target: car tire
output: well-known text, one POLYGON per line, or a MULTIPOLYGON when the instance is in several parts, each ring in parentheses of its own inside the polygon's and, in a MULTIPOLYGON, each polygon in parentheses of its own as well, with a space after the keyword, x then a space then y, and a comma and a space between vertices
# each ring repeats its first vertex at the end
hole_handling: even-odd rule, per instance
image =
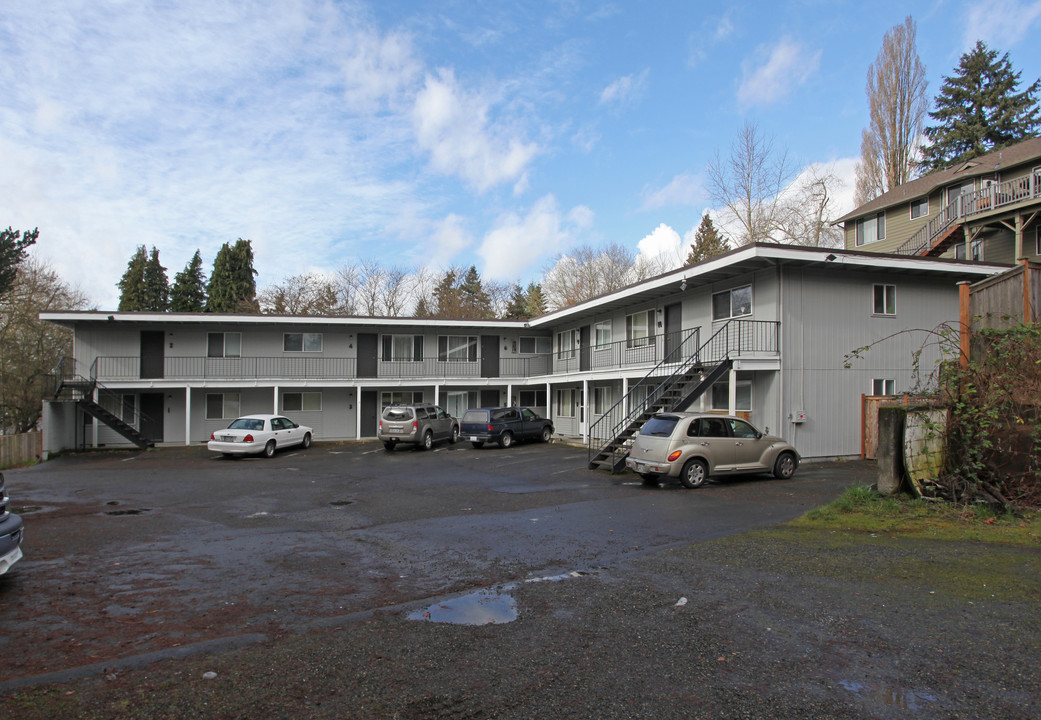
POLYGON ((225 459, 236 459, 237 457, 235 454, 231 453, 222 453, 222 457, 225 459))
POLYGON ((449 444, 454 444, 458 441, 459 437, 459 430, 458 426, 453 426, 449 440, 449 444))
POLYGON ((552 432, 549 426, 544 426, 541 432, 540 437, 540 441, 544 443, 548 443, 551 438, 552 432))
POLYGON ((509 432, 505 432, 499 437, 498 444, 500 448, 509 448, 513 443, 513 435, 509 432))
POLYGON ((479 449, 483 447, 484 443, 483 441, 473 441, 471 442, 472 446, 476 449, 479 449))
POLYGON ((420 446, 419 444, 420 449, 426 451, 431 449, 433 445, 433 436, 432 431, 428 430, 424 433, 420 446))
POLYGON ((264 448, 263 453, 264 457, 269 458, 274 457, 276 449, 276 444, 275 440, 269 440, 266 444, 264 448))
POLYGON ((311 445, 312 441, 312 437, 310 433, 305 433, 302 440, 301 445, 303 449, 308 449, 311 445))
POLYGON ((393 452, 397 443, 390 441, 385 441, 384 444, 385 450, 389 452, 393 452))
POLYGON ((775 478, 782 479, 788 479, 793 476, 798 466, 798 462, 794 454, 790 452, 783 452, 778 457, 774 465, 773 474, 775 478))
POLYGON ((693 489, 702 487, 708 479, 708 465, 701 459, 693 458, 684 465, 680 475, 681 482, 686 488, 693 489))
POLYGON ((650 485, 655 485, 659 484, 659 476, 654 473, 639 473, 640 476, 645 484, 650 485))

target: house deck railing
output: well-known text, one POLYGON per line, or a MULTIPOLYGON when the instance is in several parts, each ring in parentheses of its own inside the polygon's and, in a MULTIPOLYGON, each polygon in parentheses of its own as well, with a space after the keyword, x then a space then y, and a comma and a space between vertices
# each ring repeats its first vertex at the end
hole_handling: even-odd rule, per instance
POLYGON ((894 251, 897 254, 917 256, 927 251, 940 236, 951 227, 965 218, 1041 197, 1041 174, 1033 173, 1028 176, 989 185, 977 191, 962 193, 954 201, 942 207, 939 213, 894 251))

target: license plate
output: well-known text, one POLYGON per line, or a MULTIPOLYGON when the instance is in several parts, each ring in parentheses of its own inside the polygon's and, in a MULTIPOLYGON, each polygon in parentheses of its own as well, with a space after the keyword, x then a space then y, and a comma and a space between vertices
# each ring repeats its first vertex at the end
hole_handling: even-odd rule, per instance
POLYGON ((235 438, 232 436, 221 436, 221 440, 225 442, 234 442, 235 438))
POLYGON ((477 442, 479 438, 472 436, 469 438, 469 441, 473 442, 477 442))

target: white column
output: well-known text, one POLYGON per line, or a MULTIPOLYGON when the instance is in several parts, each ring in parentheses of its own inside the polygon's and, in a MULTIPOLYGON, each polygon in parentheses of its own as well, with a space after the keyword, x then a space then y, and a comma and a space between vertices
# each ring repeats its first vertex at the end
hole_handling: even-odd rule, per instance
POLYGON ((191 441, 191 390, 190 386, 186 386, 185 391, 185 445, 190 445, 191 441))
POLYGON ((434 385, 434 394, 433 405, 440 405, 439 398, 439 391, 440 387, 436 382, 434 385))
POLYGON ((623 412, 627 417, 631 411, 631 400, 628 396, 629 389, 627 376, 623 376, 622 381, 622 397, 624 400, 623 412))
POLYGON ((354 390, 355 400, 356 428, 355 435, 355 439, 361 439, 361 433, 360 427, 361 417, 361 387, 357 386, 354 390))
POLYGON ((583 379, 582 384, 582 411, 582 420, 580 429, 583 442, 588 442, 588 435, 587 431, 588 425, 588 380, 583 379))
POLYGON ((512 397, 512 383, 507 383, 507 399, 506 406, 512 406, 514 405, 512 397))
POLYGON ((273 407, 272 414, 279 414, 278 406, 279 386, 273 386, 273 407))
POLYGON ((737 393, 736 389, 737 377, 737 372, 732 365, 728 373, 729 385, 728 413, 732 415, 736 414, 736 397, 737 393))

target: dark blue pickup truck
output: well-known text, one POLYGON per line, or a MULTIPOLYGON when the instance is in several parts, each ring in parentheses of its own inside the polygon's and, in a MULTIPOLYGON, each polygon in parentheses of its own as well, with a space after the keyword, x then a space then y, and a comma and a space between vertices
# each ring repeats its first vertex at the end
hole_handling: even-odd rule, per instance
POLYGON ((552 422, 536 414, 528 408, 507 407, 503 408, 483 408, 467 410, 462 419, 460 430, 461 437, 470 441, 475 448, 480 448, 487 442, 495 442, 502 448, 509 447, 515 440, 532 439, 548 443, 553 432, 552 422))
POLYGON ((8 499, 3 474, 0 472, 0 575, 6 573, 14 563, 22 557, 20 546, 23 535, 23 524, 20 517, 8 511, 8 499))

